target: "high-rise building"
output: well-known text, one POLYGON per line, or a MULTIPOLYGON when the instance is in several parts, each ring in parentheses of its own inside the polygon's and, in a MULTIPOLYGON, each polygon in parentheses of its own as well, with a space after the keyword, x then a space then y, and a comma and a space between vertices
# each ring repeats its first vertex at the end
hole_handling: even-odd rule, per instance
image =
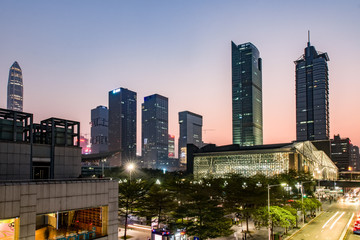
POLYGON ((103 106, 99 106, 91 110, 91 147, 92 153, 96 153, 107 152, 108 150, 108 127, 109 111, 107 107, 103 106))
POLYGON ((232 115, 233 137, 233 143, 242 146, 263 145, 263 128, 262 105, 262 61, 258 49, 251 43, 246 43, 239 45, 237 45, 231 42, 232 46, 232 115))
POLYGON ((136 158, 136 120, 137 98, 137 93, 125 88, 117 88, 109 92, 109 126, 108 130, 109 142, 109 151, 121 151, 121 161, 120 165, 123 163, 136 158))
POLYGON ((157 94, 153 94, 144 98, 144 102, 142 105, 142 154, 143 160, 145 164, 148 168, 161 168, 163 162, 167 162, 168 158, 168 98, 157 94))
POLYGON ((359 171, 360 169, 360 156, 359 147, 355 145, 353 145, 351 149, 351 156, 353 169, 356 171, 359 171))
POLYGON ((310 39, 309 39, 303 55, 299 59, 295 61, 296 74, 296 131, 297 141, 314 140, 329 140, 329 85, 327 61, 329 61, 328 54, 316 51, 315 47, 310 45, 310 39))
POLYGON ((16 60, 10 68, 8 81, 7 96, 7 109, 13 110, 16 111, 23 111, 23 82, 22 71, 18 63, 17 64, 16 60))
POLYGON ((349 167, 352 167, 351 154, 351 150, 352 146, 351 142, 349 138, 341 138, 340 135, 334 135, 334 139, 331 139, 331 158, 332 160, 338 168, 339 172, 351 170, 350 169, 349 167))
POLYGON ((167 136, 169 136, 168 141, 168 157, 171 158, 175 158, 175 136, 170 134, 167 136))
POLYGON ((202 124, 203 126, 202 116, 191 112, 189 111, 182 111, 184 112, 179 112, 179 134, 178 149, 180 166, 186 166, 186 148, 187 144, 193 144, 198 147, 202 147, 203 142, 202 141, 202 124))

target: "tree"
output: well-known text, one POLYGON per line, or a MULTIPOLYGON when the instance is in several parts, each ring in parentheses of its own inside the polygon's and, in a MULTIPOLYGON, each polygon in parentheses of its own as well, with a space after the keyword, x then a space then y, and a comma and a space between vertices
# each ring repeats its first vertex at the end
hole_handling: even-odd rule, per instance
POLYGON ((314 215, 317 208, 321 206, 321 204, 317 199, 313 198, 307 198, 305 199, 304 200, 304 206, 305 210, 310 211, 310 214, 313 216, 314 215))
POLYGON ((215 189, 219 189, 218 186, 214 186, 211 182, 200 181, 190 185, 190 191, 186 202, 183 207, 189 210, 187 210, 186 230, 188 235, 192 236, 196 236, 201 239, 214 238, 222 236, 227 236, 232 233, 231 229, 231 219, 225 218, 224 215, 225 215, 224 210, 222 206, 221 197, 217 195, 218 191, 215 189))
POLYGON ((146 182, 144 181, 139 180, 135 181, 130 181, 124 180, 119 183, 119 215, 123 216, 125 218, 124 223, 124 239, 126 239, 128 220, 129 214, 136 213, 141 202, 148 190, 148 188, 146 182))
MULTIPOLYGON (((273 228, 276 226, 285 228, 285 230, 295 225, 296 220, 292 213, 285 209, 278 206, 271 206, 270 209, 270 219, 271 235, 273 235, 273 228)), ((269 218, 268 209, 267 207, 261 207, 255 211, 253 215, 255 220, 262 226, 268 226, 268 222, 269 218)))
POLYGON ((167 224, 172 212, 175 208, 177 206, 174 200, 173 193, 169 191, 163 186, 155 183, 151 187, 143 201, 141 208, 141 212, 140 214, 149 218, 157 217, 158 221, 158 226, 159 228, 161 223, 167 224))
POLYGON ((237 215, 242 217, 246 222, 246 232, 250 231, 249 230, 248 223, 251 217, 253 212, 257 207, 266 205, 267 194, 266 187, 266 177, 262 175, 256 175, 250 178, 245 178, 239 175, 231 175, 226 181, 227 184, 224 188, 225 196, 225 200, 224 205, 228 213, 237 213, 237 215))

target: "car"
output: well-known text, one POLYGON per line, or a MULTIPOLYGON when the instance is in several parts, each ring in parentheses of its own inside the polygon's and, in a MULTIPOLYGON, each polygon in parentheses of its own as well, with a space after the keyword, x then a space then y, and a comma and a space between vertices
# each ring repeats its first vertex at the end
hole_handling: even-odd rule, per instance
POLYGON ((353 232, 355 234, 356 234, 360 235, 360 225, 356 225, 355 227, 354 225, 353 232))

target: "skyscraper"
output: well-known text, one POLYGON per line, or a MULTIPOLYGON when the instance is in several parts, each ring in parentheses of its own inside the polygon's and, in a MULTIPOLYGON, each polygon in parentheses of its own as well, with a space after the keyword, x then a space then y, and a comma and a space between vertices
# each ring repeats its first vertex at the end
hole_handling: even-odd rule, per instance
POLYGON ((144 98, 144 102, 142 105, 142 154, 145 165, 149 168, 161 168, 162 164, 168 160, 168 98, 162 96, 157 94, 153 94, 144 98))
POLYGON ((262 145, 263 141, 262 98, 262 61, 258 49, 251 43, 246 43, 239 45, 237 45, 232 42, 232 109, 233 143, 243 146, 262 145))
POLYGON ((107 107, 103 106, 99 106, 94 109, 91 110, 91 147, 92 153, 108 152, 108 127, 109 111, 107 107))
POLYGON ((23 82, 22 71, 18 63, 17 64, 16 60, 10 68, 8 81, 7 98, 7 109, 18 111, 23 111, 23 82))
POLYGON ((117 88, 109 92, 109 126, 108 130, 109 142, 109 151, 121 151, 121 159, 122 163, 136 158, 136 120, 137 98, 137 93, 125 88, 117 88))
POLYGON ((179 160, 181 167, 186 166, 186 148, 187 144, 193 144, 198 147, 202 147, 203 142, 202 141, 202 123, 203 125, 202 116, 197 114, 196 114, 189 111, 182 111, 184 112, 179 112, 179 137, 178 146, 179 160))
POLYGON ((317 52, 314 46, 310 46, 310 39, 309 39, 303 55, 299 59, 295 61, 296 75, 296 129, 297 141, 314 140, 329 140, 329 85, 327 61, 329 61, 328 53, 317 52))

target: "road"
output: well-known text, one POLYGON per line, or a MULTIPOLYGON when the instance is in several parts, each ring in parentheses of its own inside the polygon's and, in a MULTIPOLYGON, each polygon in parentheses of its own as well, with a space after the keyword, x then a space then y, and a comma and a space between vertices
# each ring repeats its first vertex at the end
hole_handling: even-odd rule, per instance
MULTIPOLYGON (((353 213, 357 213, 360 208, 358 204, 341 203, 332 204, 332 205, 318 217, 313 220, 312 222, 307 225, 290 239, 295 240, 304 240, 308 239, 315 240, 338 240, 353 214, 353 213)), ((355 238, 359 240, 360 238, 355 238)))

